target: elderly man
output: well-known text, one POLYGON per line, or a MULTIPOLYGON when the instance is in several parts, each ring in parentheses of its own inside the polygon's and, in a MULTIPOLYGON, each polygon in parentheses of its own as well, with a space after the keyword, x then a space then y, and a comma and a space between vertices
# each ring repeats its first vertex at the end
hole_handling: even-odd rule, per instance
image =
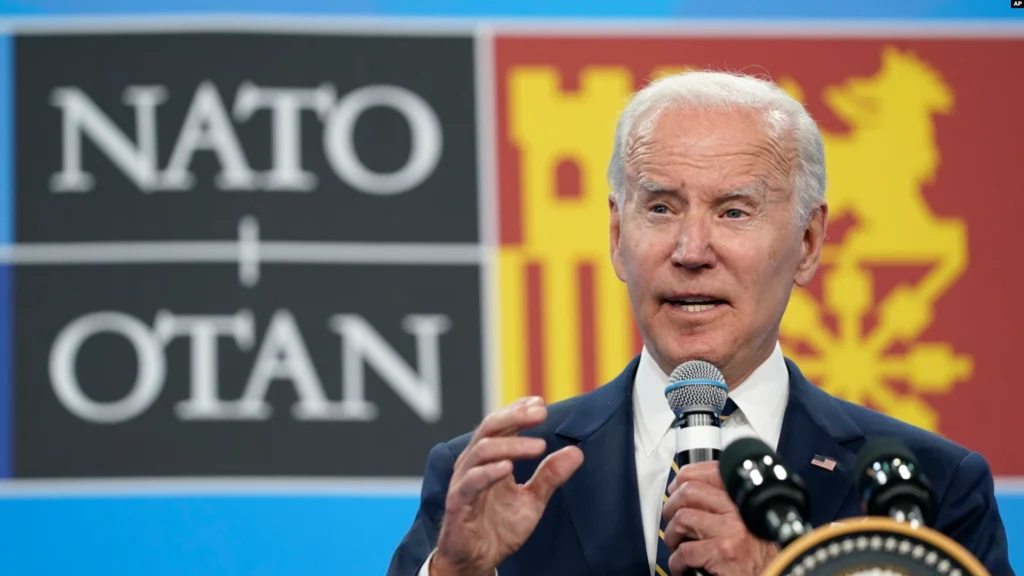
POLYGON ((994 497, 992 475, 984 458, 940 437, 830 396, 807 381, 778 346, 779 327, 794 285, 808 285, 816 271, 826 230, 824 153, 820 133, 805 109, 774 84, 743 75, 696 71, 659 79, 635 94, 619 121, 609 172, 610 252, 616 274, 625 283, 644 342, 643 351, 614 380, 590 393, 548 406, 539 398, 526 398, 487 416, 474 432, 437 446, 429 453, 419 512, 393 558, 389 574, 447 576, 560 574, 677 575, 692 567, 720 576, 760 575, 779 550, 750 534, 722 486, 715 461, 684 466, 665 491, 676 441, 670 432, 673 415, 662 395, 670 373, 679 364, 696 358, 717 365, 729 385, 732 414, 723 426, 723 443, 752 434, 774 448, 807 483, 814 526, 861 514, 853 483, 855 455, 868 437, 898 438, 916 454, 940 502, 935 528, 954 538, 980 559, 993 575, 1010 574, 1005 534, 994 497), (836 460, 835 468, 812 466, 816 456, 836 460))

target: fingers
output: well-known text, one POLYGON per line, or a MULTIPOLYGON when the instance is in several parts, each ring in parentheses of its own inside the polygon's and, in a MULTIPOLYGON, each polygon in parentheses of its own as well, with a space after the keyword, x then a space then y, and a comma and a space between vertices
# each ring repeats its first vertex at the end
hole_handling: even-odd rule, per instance
POLYGON ((538 467, 533 476, 526 484, 525 488, 534 494, 540 502, 546 503, 556 489, 567 481, 583 463, 583 452, 575 446, 567 446, 547 456, 538 467))
POLYGON ((672 575, 683 575, 688 568, 699 568, 704 567, 714 559, 717 549, 717 545, 715 541, 707 540, 698 540, 696 541, 686 542, 678 546, 669 558, 669 568, 672 575))
POLYGON ((724 490, 724 485, 721 479, 719 469, 719 463, 716 461, 709 461, 690 464, 682 467, 669 487, 670 492, 684 482, 700 482, 724 490))
POLYGON ((457 507, 472 506, 480 494, 502 479, 507 477, 512 470, 512 463, 508 460, 502 460, 474 467, 466 472, 455 489, 456 500, 453 504, 457 507))
POLYGON ((670 551, 688 540, 700 540, 713 538, 719 535, 723 528, 723 519, 720 515, 696 509, 684 508, 677 511, 668 522, 664 531, 664 540, 670 551))
POLYGON ((733 513, 737 511, 735 504, 724 490, 696 481, 689 481, 675 486, 663 508, 663 517, 669 520, 679 509, 688 508, 701 510, 717 514, 733 513))
POLYGON ((512 404, 487 416, 481 423, 467 447, 456 460, 451 481, 451 490, 455 497, 452 503, 456 507, 472 504, 481 492, 510 475, 513 461, 521 459, 539 457, 546 449, 546 443, 543 439, 517 436, 517 432, 525 428, 539 424, 547 417, 542 398, 530 397, 520 399, 512 404))
POLYGON ((545 440, 540 438, 513 436, 507 437, 496 437, 482 438, 470 449, 464 452, 465 458, 456 466, 460 469, 467 469, 501 460, 516 460, 520 459, 538 457, 544 453, 546 446, 545 440))
POLYGON ((543 399, 538 397, 523 398, 504 408, 496 411, 484 418, 467 447, 467 451, 472 449, 475 443, 484 438, 494 436, 507 436, 543 422, 547 414, 543 399))
POLYGON ((778 554, 778 550, 774 545, 760 541, 753 547, 743 540, 734 538, 718 538, 711 540, 698 540, 685 542, 678 546, 669 558, 669 569, 672 574, 683 574, 687 568, 700 568, 711 574, 762 574, 778 554))
POLYGON ((505 458, 512 459, 534 457, 543 453, 544 443, 541 439, 513 437, 521 430, 542 423, 548 414, 540 397, 526 397, 518 400, 508 406, 490 414, 481 422, 466 448, 456 461, 453 478, 458 478, 460 471, 473 466, 505 458))

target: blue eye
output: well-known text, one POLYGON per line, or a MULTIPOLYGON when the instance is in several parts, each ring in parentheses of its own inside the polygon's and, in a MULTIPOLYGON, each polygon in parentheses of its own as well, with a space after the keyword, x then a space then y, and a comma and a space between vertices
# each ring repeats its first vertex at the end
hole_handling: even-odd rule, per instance
POLYGON ((743 211, 736 209, 733 209, 726 211, 726 217, 732 219, 739 218, 743 216, 743 211))
POLYGON ((667 213, 668 207, 662 204, 658 204, 660 205, 655 205, 652 209, 652 211, 656 213, 661 214, 667 213))

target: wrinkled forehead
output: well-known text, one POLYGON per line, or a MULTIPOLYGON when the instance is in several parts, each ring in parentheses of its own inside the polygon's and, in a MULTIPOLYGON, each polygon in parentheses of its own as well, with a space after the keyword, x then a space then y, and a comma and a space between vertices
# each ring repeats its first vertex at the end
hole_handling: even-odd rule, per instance
POLYGON ((794 188, 797 147, 785 131, 778 129, 770 113, 752 109, 693 109, 677 107, 651 111, 638 118, 625 143, 623 152, 627 184, 632 184, 643 192, 658 193, 683 189, 714 189, 722 193, 754 195, 778 192, 789 193, 794 188))

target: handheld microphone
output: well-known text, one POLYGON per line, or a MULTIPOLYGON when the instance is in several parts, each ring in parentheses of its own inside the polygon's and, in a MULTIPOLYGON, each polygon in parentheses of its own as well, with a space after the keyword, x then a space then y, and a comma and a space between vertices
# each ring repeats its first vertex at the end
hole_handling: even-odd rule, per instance
POLYGON ((676 432, 676 464, 680 467, 690 463, 718 460, 722 445, 720 417, 728 399, 728 388, 720 371, 713 365, 704 361, 695 360, 685 362, 677 367, 670 376, 665 392, 668 403, 676 417, 673 426, 676 432))
POLYGON ((867 516, 887 516, 897 521, 908 523, 913 527, 922 525, 930 527, 934 523, 937 510, 937 504, 931 485, 924 476, 912 452, 896 440, 878 438, 867 441, 858 454, 856 468, 859 474, 856 485, 862 500, 862 509, 867 516))
MULTIPOLYGON (((722 445, 720 417, 728 398, 728 388, 720 371, 713 365, 705 361, 693 360, 679 365, 672 373, 664 392, 669 405, 676 417, 673 426, 676 436, 676 453, 674 460, 679 468, 692 463, 718 460, 722 445)), ((687 576, 706 576, 703 571, 691 568, 686 571, 687 576)))
POLYGON ((735 441, 722 453, 720 461, 720 474, 727 492, 738 507, 747 529, 760 539, 776 543, 783 547, 811 531, 812 527, 805 519, 809 517, 809 500, 802 481, 790 472, 776 453, 763 442, 755 438, 742 438, 735 441))

